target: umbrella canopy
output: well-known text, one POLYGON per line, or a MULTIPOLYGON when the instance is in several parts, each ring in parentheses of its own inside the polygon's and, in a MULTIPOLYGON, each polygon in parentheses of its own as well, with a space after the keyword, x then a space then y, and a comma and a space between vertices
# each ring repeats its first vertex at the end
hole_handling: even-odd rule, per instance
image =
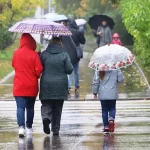
POLYGON ((69 36, 73 34, 68 30, 68 28, 61 24, 55 23, 56 22, 51 22, 46 19, 31 19, 27 20, 18 22, 8 30, 11 32, 25 33, 38 34, 52 35, 59 36, 69 36))
POLYGON ((95 30, 97 30, 98 26, 100 26, 103 20, 105 20, 110 28, 110 29, 114 29, 113 28, 115 24, 112 18, 109 17, 105 15, 94 15, 94 16, 90 18, 88 22, 91 28, 95 30))
POLYGON ((78 26, 86 24, 88 22, 84 19, 76 19, 75 21, 77 25, 78 26))
POLYGON ((126 68, 127 66, 131 65, 134 60, 134 55, 126 48, 122 46, 116 44, 112 44, 109 46, 107 45, 99 48, 96 50, 91 58, 89 63, 88 66, 93 69, 97 71, 105 71, 118 69, 122 68, 126 68))
POLYGON ((45 15, 41 18, 43 18, 46 19, 50 21, 57 21, 55 22, 60 21, 68 21, 68 19, 65 15, 54 13, 49 13, 45 15))

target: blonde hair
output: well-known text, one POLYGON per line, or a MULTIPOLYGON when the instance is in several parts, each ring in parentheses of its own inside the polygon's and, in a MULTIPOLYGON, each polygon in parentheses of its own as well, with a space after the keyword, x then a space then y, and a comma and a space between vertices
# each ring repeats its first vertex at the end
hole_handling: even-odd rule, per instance
POLYGON ((105 71, 99 71, 99 79, 102 80, 104 79, 105 75, 105 71))

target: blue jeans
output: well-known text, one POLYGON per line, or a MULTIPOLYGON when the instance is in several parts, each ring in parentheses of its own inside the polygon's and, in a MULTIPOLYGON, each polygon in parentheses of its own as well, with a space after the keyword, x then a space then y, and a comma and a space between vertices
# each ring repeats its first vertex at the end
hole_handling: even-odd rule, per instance
POLYGON ((101 100, 102 114, 103 121, 104 127, 108 127, 109 125, 109 120, 115 120, 116 110, 116 100, 101 100))
MULTIPOLYGON (((73 65, 74 81, 74 84, 75 88, 79 88, 80 87, 79 80, 79 62, 73 65)), ((68 75, 68 88, 71 88, 72 84, 72 76, 70 75, 68 75)))
POLYGON ((34 106, 36 97, 27 97, 17 96, 16 98, 15 96, 17 107, 17 119, 19 127, 21 127, 19 126, 25 127, 25 109, 27 110, 26 121, 26 125, 28 128, 32 128, 33 121, 34 115, 34 106))

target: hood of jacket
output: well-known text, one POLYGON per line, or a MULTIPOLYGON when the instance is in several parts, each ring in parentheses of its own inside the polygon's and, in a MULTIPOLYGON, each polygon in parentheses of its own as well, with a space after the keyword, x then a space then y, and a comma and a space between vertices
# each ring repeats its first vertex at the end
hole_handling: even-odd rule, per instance
POLYGON ((33 37, 29 34, 28 33, 24 33, 24 35, 23 33, 20 41, 20 45, 19 48, 28 47, 29 49, 36 50, 36 42, 33 37))
POLYGON ((52 54, 57 54, 63 52, 63 49, 60 45, 52 43, 50 44, 49 44, 46 50, 47 51, 52 54))
POLYGON ((119 34, 118 33, 114 33, 113 36, 113 38, 120 38, 119 34))
POLYGON ((69 26, 68 24, 69 28, 78 29, 78 27, 75 21, 75 19, 74 21, 73 19, 69 21, 69 26))

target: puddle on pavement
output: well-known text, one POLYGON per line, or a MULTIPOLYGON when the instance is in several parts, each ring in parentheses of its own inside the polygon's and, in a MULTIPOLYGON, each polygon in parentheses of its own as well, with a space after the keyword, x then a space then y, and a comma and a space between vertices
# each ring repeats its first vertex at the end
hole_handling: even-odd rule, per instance
POLYGON ((137 131, 134 129, 138 129, 137 128, 136 124, 129 125, 131 124, 128 125, 121 126, 119 129, 117 129, 116 133, 107 135, 104 136, 100 128, 102 127, 94 128, 91 126, 87 127, 86 125, 81 126, 75 129, 70 132, 65 126, 62 133, 61 131, 60 137, 48 136, 44 135, 44 133, 36 134, 34 134, 33 138, 32 136, 28 136, 24 138, 18 138, 17 134, 17 130, 16 126, 15 129, 8 131, 9 130, 0 133, 0 149, 7 150, 11 149, 12 150, 50 150, 48 149, 57 150, 71 150, 69 149, 78 150, 111 150, 127 150, 125 149, 136 150, 138 147, 138 150, 147 149, 150 147, 150 131, 147 127, 149 126, 143 126, 141 125, 137 131), (82 131, 78 132, 77 131, 81 130, 82 131), (128 131, 133 131, 135 132, 130 132, 128 131), (147 131, 145 132, 146 127, 147 131))
MULTIPOLYGON (((92 54, 96 48, 95 41, 90 39, 87 39, 87 43, 84 47, 84 57, 80 62, 80 84, 81 88, 80 88, 79 92, 75 93, 74 91, 74 87, 72 87, 71 92, 70 99, 92 99, 93 97, 92 93, 91 92, 91 85, 94 72, 94 71, 87 67, 87 65, 89 61, 92 54)), ((123 69, 123 72, 125 76, 125 79, 124 83, 120 84, 119 87, 119 96, 120 98, 135 97, 150 97, 150 92, 148 91, 148 87, 144 79, 141 75, 139 71, 135 65, 133 63, 133 65, 127 68, 128 69, 123 69)), ((2 85, 0 85, 0 99, 9 99, 13 98, 12 95, 12 85, 6 85, 8 84, 12 84, 12 78, 11 78, 2 85)))

